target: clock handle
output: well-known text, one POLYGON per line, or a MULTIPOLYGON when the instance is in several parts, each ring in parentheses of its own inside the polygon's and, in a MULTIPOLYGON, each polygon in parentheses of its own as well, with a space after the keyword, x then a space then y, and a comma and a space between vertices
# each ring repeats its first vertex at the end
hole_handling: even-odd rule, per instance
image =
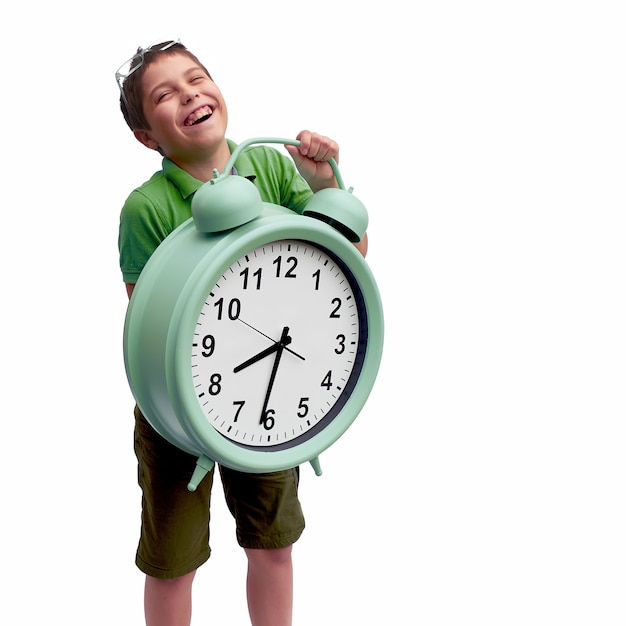
MULTIPOLYGON (((294 139, 270 137, 259 137, 246 140, 236 146, 231 155, 222 174, 216 169, 212 170, 214 177, 197 190, 192 200, 191 210, 197 230, 206 233, 221 232, 247 223, 261 214, 263 207, 258 190, 245 178, 229 176, 235 162, 242 150, 253 144, 274 143, 299 146, 301 142, 294 139), (220 193, 216 197, 216 188, 220 188, 220 193)), ((302 214, 325 222, 343 234, 349 241, 356 243, 362 240, 368 226, 368 214, 366 208, 352 193, 352 188, 346 190, 336 162, 332 157, 328 162, 333 170, 339 188, 328 188, 317 191, 308 202, 302 214)))
MULTIPOLYGON (((246 140, 237 145, 225 167, 224 172, 220 174, 216 168, 213 172, 214 176, 214 180, 226 176, 231 172, 235 162, 241 151, 250 145, 256 144, 279 143, 277 144, 300 146, 300 140, 272 137, 259 137, 246 140)), ((331 158, 328 162, 332 169, 340 189, 345 190, 345 187, 335 159, 331 158)))

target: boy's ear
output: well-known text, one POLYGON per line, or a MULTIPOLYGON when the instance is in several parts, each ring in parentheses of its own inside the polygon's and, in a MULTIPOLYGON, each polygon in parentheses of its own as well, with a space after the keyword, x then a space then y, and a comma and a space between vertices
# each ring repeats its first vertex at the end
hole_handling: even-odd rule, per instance
POLYGON ((145 146, 151 149, 158 151, 158 143, 152 137, 148 131, 140 130, 134 130, 133 133, 136 139, 145 146))

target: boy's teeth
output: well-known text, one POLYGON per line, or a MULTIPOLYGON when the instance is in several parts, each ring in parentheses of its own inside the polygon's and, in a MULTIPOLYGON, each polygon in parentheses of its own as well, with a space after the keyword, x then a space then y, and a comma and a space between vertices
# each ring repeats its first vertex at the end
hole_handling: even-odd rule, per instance
POLYGON ((190 126, 194 124, 199 120, 207 117, 212 114, 212 110, 209 106, 205 106, 193 112, 185 121, 185 126, 190 126))

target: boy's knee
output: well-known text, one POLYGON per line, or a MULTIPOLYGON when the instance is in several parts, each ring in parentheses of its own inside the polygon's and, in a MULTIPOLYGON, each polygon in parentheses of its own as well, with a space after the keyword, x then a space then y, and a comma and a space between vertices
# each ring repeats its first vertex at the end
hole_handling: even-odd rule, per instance
POLYGON ((149 575, 146 575, 146 588, 157 589, 164 591, 174 591, 179 589, 184 590, 191 588, 195 576, 196 570, 184 575, 170 579, 166 578, 165 579, 153 577, 149 575))
POLYGON ((249 563, 256 566, 275 566, 287 564, 291 562, 292 546, 287 546, 289 547, 274 549, 254 549, 246 548, 245 550, 249 563))

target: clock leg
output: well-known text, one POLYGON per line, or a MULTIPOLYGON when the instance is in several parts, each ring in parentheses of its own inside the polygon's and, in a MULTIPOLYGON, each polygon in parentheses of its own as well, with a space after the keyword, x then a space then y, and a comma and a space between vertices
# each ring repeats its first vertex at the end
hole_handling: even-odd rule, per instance
POLYGON ((196 466, 187 487, 189 491, 194 492, 198 485, 208 472, 215 466, 215 462, 211 459, 203 455, 197 459, 196 466))
POLYGON ((319 461, 319 457, 316 457, 312 459, 311 458, 310 463, 314 470, 317 476, 321 476, 322 475, 322 471, 321 466, 319 461))

